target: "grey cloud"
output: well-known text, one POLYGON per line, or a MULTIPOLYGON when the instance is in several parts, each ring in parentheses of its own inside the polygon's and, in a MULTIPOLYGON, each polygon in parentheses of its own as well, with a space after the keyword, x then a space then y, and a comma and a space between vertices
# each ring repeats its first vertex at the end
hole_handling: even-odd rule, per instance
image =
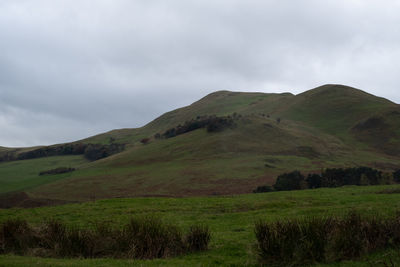
POLYGON ((400 102, 398 87, 400 79, 397 72, 400 66, 400 6, 396 0, 381 2, 369 0, 362 1, 352 0, 248 1, 232 0, 210 1, 150 1, 106 0, 92 1, 40 0, 36 1, 8 0, 0 2, 0 125, 3 129, 0 135, 0 146, 48 144, 83 138, 96 133, 122 127, 139 127, 164 112, 188 104, 213 91, 222 89, 248 91, 280 92, 287 91, 298 93, 325 83, 343 83, 400 102))

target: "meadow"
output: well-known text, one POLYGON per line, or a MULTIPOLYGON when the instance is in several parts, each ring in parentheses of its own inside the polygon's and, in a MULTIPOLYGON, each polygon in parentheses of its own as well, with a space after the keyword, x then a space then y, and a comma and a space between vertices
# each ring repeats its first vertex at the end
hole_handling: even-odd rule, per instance
MULTIPOLYGON (((256 266, 258 262, 254 246, 256 242, 254 231, 254 225, 256 221, 261 219, 268 222, 272 222, 282 219, 316 217, 331 215, 345 216, 349 211, 355 210, 365 215, 392 216, 400 209, 400 185, 387 185, 385 186, 349 186, 338 188, 325 188, 309 190, 278 192, 229 196, 177 198, 158 198, 110 199, 67 205, 26 209, 8 209, 0 210, 0 222, 14 218, 26 219, 31 224, 36 225, 51 218, 65 223, 70 226, 93 227, 97 222, 104 221, 114 225, 120 225, 128 222, 132 217, 155 216, 170 224, 186 229, 192 224, 201 223, 210 227, 212 237, 208 251, 192 253, 174 258, 150 260, 90 259, 54 259, 9 255, 0 255, 0 266, 86 266, 90 265, 103 266, 125 266, 133 264, 139 266, 209 266, 219 265, 228 266, 256 266)), ((384 266, 392 261, 400 264, 400 256, 395 250, 389 250, 376 253, 350 262, 332 263, 318 266, 372 266, 384 266)))

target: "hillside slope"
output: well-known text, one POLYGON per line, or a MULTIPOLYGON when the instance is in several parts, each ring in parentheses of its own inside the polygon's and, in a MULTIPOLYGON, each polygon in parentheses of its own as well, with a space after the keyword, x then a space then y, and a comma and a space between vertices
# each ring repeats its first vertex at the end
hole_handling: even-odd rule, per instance
MULTIPOLYGON (((318 171, 322 168, 330 167, 366 165, 385 170, 392 170, 400 168, 400 145, 400 106, 383 98, 376 97, 354 88, 338 85, 325 85, 295 96, 288 93, 280 94, 246 93, 220 91, 210 94, 189 106, 168 112, 141 128, 116 130, 79 141, 74 143, 125 144, 125 151, 93 162, 76 161, 77 170, 67 175, 56 175, 40 182, 32 175, 29 179, 36 179, 36 183, 26 190, 33 197, 69 200, 86 200, 96 198, 144 196, 177 196, 246 193, 261 184, 272 184, 277 174, 296 169, 306 171, 318 171), (169 138, 155 138, 156 133, 162 136, 166 130, 201 120, 209 116, 229 117, 234 122, 232 126, 220 131, 210 132, 205 128, 200 128, 169 138), (146 145, 139 141, 144 138, 150 138, 146 145)), ((13 186, 11 181, 0 175, 0 182, 9 182, 7 192, 25 190, 21 186, 13 186)), ((11 170, 10 163, 0 163, 0 174, 11 170)), ((43 169, 48 168, 52 156, 40 160, 43 169)), ((18 161, 22 164, 32 164, 28 161, 18 161)), ((12 173, 16 177, 24 173, 12 173)))

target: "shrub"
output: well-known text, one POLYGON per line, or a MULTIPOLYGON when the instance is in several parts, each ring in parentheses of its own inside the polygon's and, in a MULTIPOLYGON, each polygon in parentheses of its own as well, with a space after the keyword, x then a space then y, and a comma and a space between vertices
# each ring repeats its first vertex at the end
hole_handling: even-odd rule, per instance
POLYGON ((27 223, 26 221, 18 219, 12 219, 4 222, 0 227, 0 252, 5 253, 10 253, 23 254, 27 252, 29 248, 35 246, 37 242, 37 239, 33 230, 27 223))
POLYGON ((139 141, 143 144, 148 144, 150 140, 150 138, 144 138, 139 141))
POLYGON ((187 234, 183 235, 180 230, 175 226, 163 223, 161 220, 153 217, 145 218, 133 218, 121 229, 115 229, 104 223, 96 224, 93 229, 80 229, 76 227, 67 227, 64 223, 53 220, 48 221, 38 228, 31 228, 26 221, 18 220, 8 220, 0 225, 0 253, 15 253, 23 255, 28 255, 52 257, 77 257, 81 258, 112 257, 142 259, 162 258, 176 256, 184 253, 203 250, 207 249, 210 238, 210 232, 207 226, 191 226, 187 234))
POLYGON ((279 221, 275 223, 268 223, 260 221, 255 224, 255 233, 258 242, 256 248, 260 260, 262 264, 269 264, 283 266, 291 265, 288 263, 302 264, 302 265, 316 262, 324 259, 326 240, 326 233, 331 224, 331 219, 323 219, 312 218, 307 221, 292 220, 286 221, 279 221))
POLYGON ((121 152, 124 148, 124 145, 114 143, 109 145, 93 144, 88 144, 84 152, 84 156, 89 160, 93 161, 110 156, 111 155, 121 152))
POLYGON ((396 183, 400 183, 400 169, 396 171, 393 173, 393 178, 396 183))
POLYGON ((111 144, 107 145, 95 144, 89 144, 79 143, 65 144, 42 147, 25 152, 17 153, 18 151, 9 152, 5 153, 0 153, 0 162, 2 161, 21 160, 30 159, 53 156, 68 155, 80 155, 84 154, 86 158, 91 160, 95 160, 100 158, 109 156, 113 154, 121 152, 124 148, 124 144, 112 143, 115 139, 110 138, 111 144))
POLYGON ((171 225, 166 225, 156 218, 148 217, 150 218, 138 219, 133 219, 123 228, 121 239, 118 240, 121 250, 125 252, 128 258, 150 259, 153 258, 162 258, 179 255, 183 252, 184 247, 179 229, 171 225))
POLYGON ((208 132, 217 132, 234 126, 234 120, 241 117, 238 115, 232 117, 230 116, 219 117, 215 116, 198 116, 194 119, 187 121, 182 125, 179 125, 173 128, 166 130, 162 135, 163 137, 168 138, 174 137, 182 134, 202 128, 206 128, 208 132))
POLYGON ((290 173, 285 173, 279 176, 278 177, 274 186, 274 189, 278 191, 289 190, 299 190, 304 188, 305 186, 304 176, 298 171, 294 171, 290 173))
POLYGON ((254 191, 253 189, 253 193, 260 193, 271 192, 275 190, 270 186, 266 185, 265 185, 263 186, 258 186, 254 191))
POLYGON ((306 179, 306 181, 308 188, 320 188, 322 185, 322 179, 321 175, 315 174, 309 174, 306 179))
POLYGON ((370 217, 363 217, 355 212, 351 212, 343 218, 332 217, 320 218, 310 218, 302 220, 293 220, 270 222, 258 221, 255 225, 255 233, 257 242, 255 247, 261 264, 284 266, 292 265, 306 265, 319 262, 345 260, 349 260, 357 258, 366 254, 384 249, 398 247, 400 244, 400 215, 393 218, 380 219, 380 216, 370 217))
POLYGON ((211 238, 210 230, 209 230, 208 226, 202 225, 195 225, 190 227, 189 231, 186 235, 185 240, 185 244, 188 250, 191 251, 200 251, 207 250, 209 242, 211 238))
POLYGON ((53 175, 58 174, 72 172, 76 170, 74 168, 64 167, 59 167, 57 168, 45 171, 40 172, 39 174, 40 176, 45 175, 53 175))
MULTIPOLYGON (((341 168, 333 168, 324 170, 321 174, 309 174, 306 179, 299 171, 294 171, 290 173, 285 173, 278 176, 276 182, 273 187, 276 191, 289 190, 297 190, 309 188, 330 187, 338 187, 346 185, 368 185, 391 184, 395 175, 383 173, 380 171, 367 167, 359 167, 357 168, 349 168, 345 169, 341 168)), ((257 192, 257 188, 256 190, 252 192, 257 192)))

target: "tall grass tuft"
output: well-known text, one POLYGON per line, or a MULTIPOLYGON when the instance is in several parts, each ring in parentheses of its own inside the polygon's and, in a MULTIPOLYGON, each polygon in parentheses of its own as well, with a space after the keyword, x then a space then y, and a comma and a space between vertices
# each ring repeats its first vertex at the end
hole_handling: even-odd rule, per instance
POLYGON ((382 219, 377 216, 363 217, 356 212, 352 212, 342 218, 337 217, 315 218, 310 218, 302 220, 291 220, 272 222, 258 221, 255 225, 255 233, 257 241, 256 248, 260 263, 274 266, 305 265, 320 262, 327 262, 354 259, 371 252, 400 245, 400 216, 382 219))
POLYGON ((170 225, 163 224, 161 220, 151 217, 140 219, 132 218, 128 224, 123 229, 118 242, 120 251, 126 254, 128 258, 150 259, 153 258, 162 258, 174 256, 181 254, 184 250, 181 233, 177 227, 170 225))
POLYGON ((53 220, 48 221, 36 228, 29 226, 27 222, 22 220, 8 220, 0 225, 0 253, 14 253, 22 255, 53 257, 68 257, 91 258, 106 257, 123 258, 144 259, 163 258, 177 256, 185 253, 207 249, 210 238, 210 233, 207 226, 192 226, 185 235, 175 226, 166 224, 159 219, 152 217, 144 218, 132 218, 127 224, 120 228, 113 228, 105 223, 99 223, 90 229, 82 229, 75 227, 67 227, 64 223, 53 220))
POLYGON ((207 250, 211 237, 211 234, 209 229, 208 226, 204 225, 194 225, 189 228, 189 232, 186 234, 185 238, 185 242, 186 246, 189 251, 200 251, 207 250))
POLYGON ((33 229, 28 225, 26 221, 18 219, 6 220, 1 226, 0 224, 0 253, 10 253, 12 252, 18 254, 23 254, 32 247, 36 246, 38 239, 33 229))

